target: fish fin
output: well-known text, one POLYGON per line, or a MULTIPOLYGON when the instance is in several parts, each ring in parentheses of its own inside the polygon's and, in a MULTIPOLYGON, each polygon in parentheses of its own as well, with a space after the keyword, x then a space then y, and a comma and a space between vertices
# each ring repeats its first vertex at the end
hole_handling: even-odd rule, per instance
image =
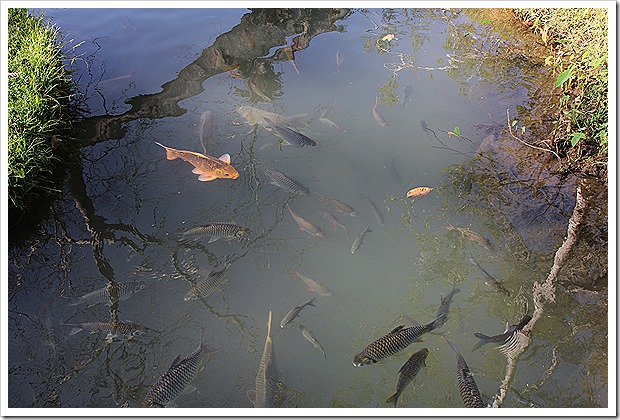
POLYGON ((201 174, 203 173, 202 170, 201 171, 198 167, 194 167, 194 170, 193 168, 192 173, 197 174, 201 174))
POLYGON ((256 393, 255 390, 247 390, 246 393, 247 396, 250 401, 254 404, 255 402, 256 393))
POLYGON ((76 306, 80 304, 81 302, 81 300, 79 299, 78 299, 74 300, 75 301, 69 303, 68 306, 76 306))
POLYGON ((210 181, 217 178, 217 176, 213 174, 210 174, 204 173, 197 179, 200 181, 210 181))
POLYGON ((211 237, 208 242, 209 243, 211 243, 216 241, 221 238, 217 237, 211 237))
POLYGON ((397 405, 397 402, 400 394, 398 392, 394 394, 386 400, 386 403, 393 403, 394 407, 398 406, 397 405))
POLYGON ((74 327, 70 332, 69 334, 70 336, 78 333, 83 330, 81 327, 74 327))
POLYGON ((192 393, 196 391, 198 388, 195 386, 191 384, 190 384, 183 390, 181 394, 183 395, 187 395, 192 393))
POLYGON ((316 293, 317 291, 309 287, 308 288, 307 290, 312 292, 316 293))
POLYGON ((178 157, 174 154, 176 150, 165 146, 160 143, 157 142, 155 143, 162 147, 166 150, 166 158, 169 160, 174 160, 178 157))
POLYGON ((181 360, 181 355, 178 355, 173 361, 171 365, 170 364, 170 368, 172 368, 179 364, 181 360))
POLYGON ((309 300, 307 304, 311 306, 316 307, 315 303, 314 305, 314 301, 316 298, 316 296, 314 297, 313 298, 309 300))
POLYGON ((396 327, 387 334, 392 334, 397 332, 403 329, 404 327, 404 325, 400 325, 396 327))
POLYGON ((218 159, 221 161, 225 162, 225 163, 229 164, 231 163, 231 159, 230 155, 226 153, 226 154, 221 155, 218 159))

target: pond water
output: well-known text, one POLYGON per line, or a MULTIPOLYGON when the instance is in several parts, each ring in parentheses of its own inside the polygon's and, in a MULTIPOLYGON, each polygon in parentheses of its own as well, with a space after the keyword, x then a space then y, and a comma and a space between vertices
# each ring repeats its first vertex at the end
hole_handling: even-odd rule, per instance
MULTIPOLYGON (((66 182, 66 193, 29 237, 10 232, 8 304, 9 407, 136 407, 178 356, 186 357, 204 341, 210 352, 192 383, 195 391, 182 393, 174 402, 177 407, 252 408, 246 392, 254 388, 272 311, 271 337, 277 360, 277 405, 281 407, 353 407, 392 408, 386 401, 395 391, 400 368, 412 353, 427 347, 426 366, 399 396, 398 407, 463 408, 457 382, 456 355, 439 333, 461 350, 486 403, 492 401, 506 373, 506 357, 491 343, 471 352, 478 340, 474 332, 495 336, 533 310, 532 287, 548 275, 556 248, 562 243, 575 201, 576 177, 560 178, 508 132, 509 121, 517 120, 512 131, 526 138, 536 132, 522 121, 551 78, 546 68, 520 53, 518 42, 496 32, 489 17, 460 10, 422 9, 291 10, 205 9, 49 9, 44 11, 77 46, 76 74, 91 114, 79 135, 84 146, 66 182), (397 326, 434 321, 442 298, 455 287, 461 291, 453 296, 446 323, 397 354, 369 366, 353 367, 353 356, 397 326), (216 157, 228 154, 240 177, 200 182, 187 161, 166 159, 166 152, 157 144, 216 157), (282 145, 274 127, 244 118, 248 106, 271 112, 276 124, 287 125, 317 142, 317 146, 282 145), (106 340, 106 333, 74 332, 75 324, 129 320, 149 329, 143 336, 106 340), (251 229, 247 239, 209 241, 209 236, 183 237, 184 231, 214 222, 231 222, 251 229), (139 290, 111 303, 88 304, 75 299, 109 285, 129 282, 139 290), (184 301, 189 288, 213 271, 226 267, 226 284, 206 298, 184 301), (308 187, 310 195, 296 195, 274 185, 260 168, 268 165, 308 187), (286 207, 325 230, 324 238, 301 231, 286 207), (312 292, 294 270, 331 288, 329 297, 312 292), (291 323, 280 329, 280 322, 289 309, 316 297, 291 323), (508 290, 504 295, 485 283, 485 274, 470 261, 471 257, 508 290), (325 351, 325 356, 304 338, 297 324, 310 329, 325 351), (356 208, 358 217, 339 212, 332 197, 356 208), (410 188, 433 187, 431 193, 411 200, 406 195, 410 188), (327 209, 347 228, 334 228, 319 213, 327 209), (376 204, 384 218, 384 225, 377 223, 366 196, 376 204), (357 252, 351 253, 353 240, 370 225, 357 252)), ((532 402, 547 407, 607 407, 606 227, 589 230, 588 246, 604 250, 602 260, 557 286, 556 299, 532 331, 532 343, 519 358, 503 407, 526 408, 532 402)), ((599 206, 589 211, 606 221, 606 193, 598 193, 599 206)))

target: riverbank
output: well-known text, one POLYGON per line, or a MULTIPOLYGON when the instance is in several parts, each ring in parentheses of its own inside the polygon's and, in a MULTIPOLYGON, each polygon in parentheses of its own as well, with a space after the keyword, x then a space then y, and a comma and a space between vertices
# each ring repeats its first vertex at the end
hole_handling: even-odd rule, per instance
POLYGON ((527 26, 540 37, 540 43, 551 48, 553 54, 546 57, 545 63, 556 75, 555 87, 561 90, 559 109, 554 120, 551 134, 554 150, 563 160, 563 170, 595 176, 606 182, 607 176, 608 148, 608 38, 609 34, 607 9, 565 8, 531 8, 529 9, 514 9, 515 15, 527 26))
POLYGON ((75 84, 64 64, 65 58, 60 44, 58 28, 44 21, 43 16, 36 17, 29 14, 27 9, 10 8, 8 12, 8 122, 8 176, 9 216, 12 221, 19 220, 41 201, 59 191, 57 172, 69 149, 70 138, 68 134, 76 115, 74 96, 75 84))

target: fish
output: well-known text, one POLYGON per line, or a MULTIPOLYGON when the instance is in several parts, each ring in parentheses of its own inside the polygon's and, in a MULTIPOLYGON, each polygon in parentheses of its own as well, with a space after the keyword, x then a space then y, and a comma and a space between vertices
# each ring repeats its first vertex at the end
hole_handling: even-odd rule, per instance
POLYGON ((274 124, 284 125, 295 128, 300 128, 308 125, 309 121, 308 114, 306 113, 298 114, 288 117, 254 107, 243 105, 238 110, 239 114, 245 118, 249 125, 253 125, 257 124, 265 128, 271 127, 274 124))
POLYGON ((195 152, 173 149, 156 142, 156 144, 166 149, 166 156, 168 160, 174 160, 179 158, 195 166, 192 173, 200 175, 198 181, 210 181, 218 178, 237 179, 239 175, 238 171, 230 164, 231 160, 230 155, 226 154, 216 158, 195 152))
POLYGON ((464 237, 469 240, 474 242, 480 246, 492 251, 494 250, 494 246, 492 244, 488 239, 477 233, 468 228, 452 226, 449 222, 444 228, 450 231, 456 231, 460 233, 464 237))
POLYGON ((325 359, 326 358, 326 354, 322 346, 319 342, 314 336, 312 332, 306 328, 301 324, 298 324, 299 328, 301 332, 304 337, 308 341, 317 349, 322 352, 322 353, 325 359))
POLYGON ((193 300, 201 298, 206 298, 216 291, 221 289, 224 284, 228 282, 228 278, 224 275, 228 268, 224 268, 224 269, 211 273, 204 279, 194 285, 186 294, 184 298, 185 301, 193 300))
POLYGON ((397 402, 399 397, 405 388, 417 375, 423 366, 426 366, 425 361, 429 352, 427 348, 423 348, 411 356, 399 370, 399 376, 396 391, 393 395, 386 400, 386 403, 393 403, 395 408, 397 406, 397 402))
POLYGON ((359 194, 363 197, 369 202, 371 207, 371 211, 377 222, 380 226, 384 226, 384 219, 382 214, 379 209, 370 198, 366 196, 358 191, 358 195, 359 194))
POLYGON ((333 226, 335 230, 337 226, 342 228, 350 239, 350 236, 345 226, 332 214, 330 212, 320 208, 319 213, 325 220, 329 221, 333 226))
POLYGON ((418 187, 411 189, 407 192, 407 198, 416 198, 425 196, 429 194, 429 193, 434 189, 430 187, 426 187, 422 186, 424 187, 418 187))
POLYGON ((289 145, 294 147, 313 146, 317 146, 317 142, 313 140, 301 133, 282 125, 279 125, 272 121, 267 118, 265 118, 271 125, 272 129, 277 136, 281 138, 280 143, 284 145, 289 145))
POLYGON ((354 356, 353 365, 358 367, 360 366, 372 364, 397 353, 404 349, 414 342, 418 337, 439 327, 443 322, 445 315, 437 318, 429 324, 421 325, 416 325, 405 328, 404 325, 399 325, 387 334, 374 341, 368 345, 359 353, 354 356))
POLYGON ((413 89, 411 85, 406 85, 403 91, 402 109, 407 109, 410 103, 412 103, 412 95, 413 89))
POLYGON ((441 296, 441 302, 436 314, 437 317, 442 317, 440 316, 446 315, 443 322, 442 322, 440 326, 442 326, 449 311, 452 299, 455 294, 460 292, 461 290, 453 286, 453 288, 449 294, 445 297, 441 296))
POLYGON ((510 297, 510 292, 506 289, 502 283, 497 280, 492 276, 475 260, 471 254, 468 256, 468 260, 476 267, 486 280, 485 282, 507 297, 510 297))
POLYGON ((386 121, 376 108, 378 104, 378 97, 376 97, 376 101, 372 109, 373 116, 375 120, 379 125, 383 127, 387 127, 388 125, 387 121, 386 121))
POLYGON ((255 389, 247 391, 247 396, 254 405, 255 408, 274 407, 275 393, 277 385, 277 379, 278 373, 276 365, 275 352, 272 340, 270 334, 272 314, 270 309, 268 320, 268 329, 263 352, 256 377, 255 384, 255 389))
POLYGON ((402 179, 396 168, 395 163, 395 157, 393 157, 390 164, 390 173, 392 178, 395 182, 400 184, 402 181, 402 179))
POLYGON ((310 194, 310 190, 304 185, 281 172, 272 168, 265 166, 261 166, 260 169, 271 181, 271 185, 272 184, 285 190, 291 193, 303 196, 306 196, 310 194))
POLYGON ((316 296, 310 299, 304 303, 296 306, 289 311, 284 317, 281 321, 280 326, 282 328, 296 318, 297 316, 304 307, 309 305, 315 307, 316 307, 313 302, 316 298, 316 296))
POLYGON ((484 345, 490 343, 498 343, 501 345, 506 344, 512 337, 515 333, 523 329, 530 321, 532 319, 530 315, 525 314, 519 322, 518 324, 514 324, 509 326, 504 333, 498 335, 492 336, 488 336, 478 332, 474 333, 475 336, 481 340, 472 348, 472 352, 484 345))
POLYGON ((234 239, 241 240, 246 238, 249 234, 251 232, 249 228, 232 223, 226 222, 214 222, 192 228, 185 231, 181 234, 183 238, 198 236, 210 236, 209 243, 211 243, 221 238, 228 240, 234 239))
POLYGON ((169 403, 175 400, 190 384, 195 378, 201 367, 204 356, 212 351, 208 349, 204 346, 204 342, 201 341, 200 346, 184 359, 179 355, 172 363, 170 367, 151 387, 142 401, 142 407, 164 407, 169 403))
POLYGON ((89 322, 77 324, 62 324, 64 325, 73 326, 73 327, 69 334, 70 336, 78 333, 82 331, 87 331, 94 333, 104 332, 108 334, 105 340, 110 340, 116 337, 122 336, 126 339, 142 336, 146 333, 147 328, 141 325, 128 321, 109 321, 107 322, 89 322))
POLYGON ((319 237, 324 237, 325 234, 319 227, 308 221, 296 213, 292 211, 287 201, 286 206, 292 216, 300 227, 301 230, 304 230, 313 235, 319 237))
POLYGON ((291 270, 290 275, 294 277, 299 277, 308 287, 310 291, 315 292, 321 295, 326 296, 331 296, 332 294, 331 290, 326 286, 302 274, 297 271, 291 270))
POLYGON ((457 355, 457 380, 459 387, 461 397, 466 408, 484 408, 488 406, 483 401, 480 392, 465 360, 456 347, 448 339, 444 337, 450 346, 455 352, 457 355))
POLYGON ((217 129, 216 122, 211 111, 206 111, 201 114, 200 118, 199 127, 199 139, 205 155, 207 152, 207 145, 211 142, 212 138, 216 135, 217 129))
POLYGON ((341 212, 348 215, 352 217, 358 217, 359 213, 351 206, 335 198, 329 199, 318 193, 315 193, 321 201, 329 201, 337 208, 336 212, 341 212))
POLYGON ((340 131, 343 131, 340 126, 328 118, 326 117, 321 117, 317 120, 320 122, 332 128, 335 128, 340 131))
POLYGON ((340 67, 344 61, 344 55, 339 49, 336 53, 336 63, 338 71, 340 70, 340 67))
POLYGON ((352 245, 351 249, 351 253, 355 253, 358 250, 362 243, 365 236, 367 232, 372 232, 372 230, 370 230, 370 225, 368 225, 368 227, 362 232, 357 236, 352 245))
POLYGON ((106 303, 107 305, 111 305, 119 301, 125 300, 132 296, 135 293, 142 290, 146 287, 145 283, 139 282, 111 282, 106 286, 88 293, 78 298, 74 301, 68 304, 68 306, 75 306, 84 303, 86 303, 89 307, 101 303, 106 303))

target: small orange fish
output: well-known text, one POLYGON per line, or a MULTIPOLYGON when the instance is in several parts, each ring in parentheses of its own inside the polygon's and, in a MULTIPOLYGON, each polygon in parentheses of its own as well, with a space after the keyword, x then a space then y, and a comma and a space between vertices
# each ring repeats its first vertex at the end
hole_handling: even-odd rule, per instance
POLYGON ((444 228, 451 231, 458 231, 462 236, 470 241, 472 241, 485 248, 490 250, 494 250, 494 247, 488 239, 477 233, 468 228, 458 227, 452 226, 449 222, 444 228))
POLYGON ((230 163, 230 157, 227 153, 217 158, 195 152, 173 149, 156 142, 160 146, 166 149, 166 156, 168 160, 173 160, 179 158, 193 165, 194 169, 191 171, 195 174, 199 174, 199 181, 210 181, 219 178, 224 178, 235 179, 239 177, 239 173, 230 163))
POLYGON ((434 188, 428 187, 417 187, 412 189, 407 192, 407 198, 415 198, 424 196, 430 193, 433 189, 434 188))

